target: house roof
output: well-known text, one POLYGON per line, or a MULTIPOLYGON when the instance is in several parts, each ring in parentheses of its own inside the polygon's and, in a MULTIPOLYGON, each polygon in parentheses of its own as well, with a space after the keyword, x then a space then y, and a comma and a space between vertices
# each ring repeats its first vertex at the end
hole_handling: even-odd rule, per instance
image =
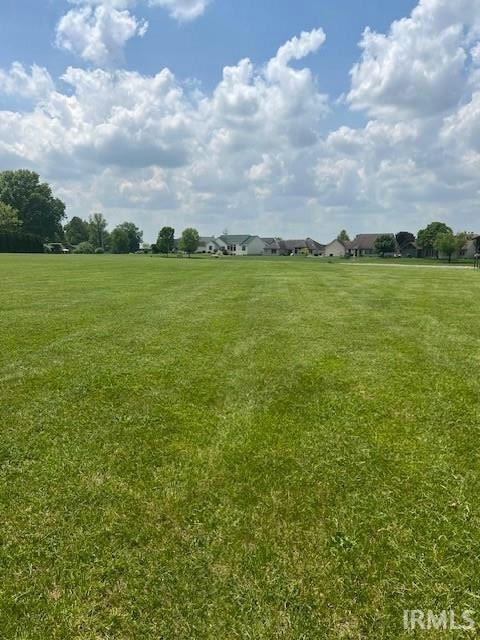
POLYGON ((200 237, 199 242, 199 246, 207 246, 208 244, 212 244, 218 247, 214 237, 200 237))
POLYGON ((259 236, 245 235, 223 235, 218 238, 223 242, 228 245, 246 245, 259 236))
POLYGON ((378 237, 382 235, 387 235, 394 236, 391 234, 377 233, 379 234, 358 234, 353 241, 349 244, 348 248, 362 250, 375 249, 375 243, 378 237))
POLYGON ((276 238, 268 238, 262 237, 261 240, 267 245, 266 248, 271 249, 277 249, 277 250, 281 248, 279 243, 276 238))
POLYGON ((297 240, 284 240, 282 241, 284 245, 287 250, 303 249, 307 248, 307 244, 305 240, 299 239, 297 240))
POLYGON ((306 243, 308 248, 312 251, 323 251, 327 245, 321 244, 311 238, 306 238, 306 243))

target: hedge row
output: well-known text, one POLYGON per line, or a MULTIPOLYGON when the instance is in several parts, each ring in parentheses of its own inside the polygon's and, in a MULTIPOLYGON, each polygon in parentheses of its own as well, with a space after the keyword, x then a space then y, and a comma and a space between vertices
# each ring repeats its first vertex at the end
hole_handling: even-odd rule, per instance
POLYGON ((41 238, 35 235, 15 232, 0 232, 0 253, 44 253, 44 248, 43 243, 41 238))

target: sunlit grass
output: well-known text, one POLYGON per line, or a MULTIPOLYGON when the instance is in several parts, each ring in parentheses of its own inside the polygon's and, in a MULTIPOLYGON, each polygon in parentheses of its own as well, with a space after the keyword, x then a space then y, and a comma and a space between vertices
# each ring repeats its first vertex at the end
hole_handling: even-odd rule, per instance
POLYGON ((0 304, 1 439, 0 444, 0 637, 11 639, 230 639, 402 638, 403 609, 476 609, 479 601, 479 386, 480 322, 477 305, 480 274, 471 269, 363 269, 318 259, 161 260, 142 256, 1 256, 0 304))

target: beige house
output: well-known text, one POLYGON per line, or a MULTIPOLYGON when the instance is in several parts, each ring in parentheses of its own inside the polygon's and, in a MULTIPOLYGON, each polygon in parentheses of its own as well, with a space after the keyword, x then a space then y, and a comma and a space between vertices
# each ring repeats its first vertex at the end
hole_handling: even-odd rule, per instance
POLYGON ((327 257, 344 257, 348 252, 348 243, 345 243, 337 239, 336 239, 331 242, 325 246, 324 250, 323 255, 327 257))
MULTIPOLYGON (((477 241, 475 237, 467 239, 463 247, 459 252, 455 252, 452 256, 452 259, 473 259, 477 251, 477 241)), ((449 257, 447 255, 440 252, 438 257, 441 259, 445 259, 449 257)))
POLYGON ((477 252, 477 242, 476 238, 472 238, 467 240, 462 250, 459 252, 458 257, 463 258, 473 258, 477 252))

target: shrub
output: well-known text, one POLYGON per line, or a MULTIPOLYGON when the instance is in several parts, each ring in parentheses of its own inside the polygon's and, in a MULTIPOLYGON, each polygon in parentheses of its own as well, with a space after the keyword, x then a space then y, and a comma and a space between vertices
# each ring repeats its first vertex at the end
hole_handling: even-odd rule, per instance
POLYGON ((105 252, 105 250, 101 247, 99 247, 95 249, 95 254, 104 254, 105 252))
POLYGON ((75 254, 93 254, 95 250, 93 246, 90 242, 86 241, 77 245, 76 249, 74 251, 75 254))
POLYGON ((12 231, 7 231, 3 232, 0 232, 0 253, 44 253, 44 247, 42 239, 36 235, 23 233, 12 231))

